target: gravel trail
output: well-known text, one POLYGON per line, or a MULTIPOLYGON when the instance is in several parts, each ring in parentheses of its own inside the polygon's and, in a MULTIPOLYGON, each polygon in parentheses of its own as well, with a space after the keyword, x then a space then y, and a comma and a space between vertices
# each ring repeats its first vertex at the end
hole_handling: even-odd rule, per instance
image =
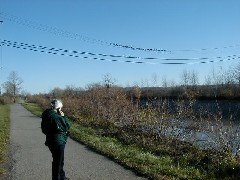
MULTIPOLYGON (((50 152, 46 146, 44 145, 45 137, 42 133, 40 127, 41 119, 32 114, 19 104, 11 105, 11 116, 10 114, 11 122, 10 138, 9 159, 9 177, 6 179, 17 180, 51 180, 51 162, 52 160, 50 152)), ((73 180, 141 180, 145 179, 136 175, 132 171, 128 170, 107 158, 92 151, 85 146, 74 141, 69 138, 65 150, 65 168, 66 176, 73 180)))

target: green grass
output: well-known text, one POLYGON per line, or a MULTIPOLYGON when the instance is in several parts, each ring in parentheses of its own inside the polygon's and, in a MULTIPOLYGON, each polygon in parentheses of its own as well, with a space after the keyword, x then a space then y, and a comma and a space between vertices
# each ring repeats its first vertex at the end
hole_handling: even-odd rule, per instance
POLYGON ((7 160, 7 147, 9 143, 9 139, 10 125, 10 109, 9 105, 0 105, 0 140, 0 177, 3 176, 3 175, 6 171, 4 167, 7 160))
MULTIPOLYGON (((130 141, 134 143, 124 143, 117 138, 100 133, 105 130, 103 129, 85 126, 72 122, 71 133, 71 138, 84 144, 98 152, 107 156, 115 161, 132 170, 151 179, 191 179, 195 180, 210 179, 236 179, 238 171, 233 172, 233 169, 239 168, 239 163, 234 157, 231 161, 232 156, 226 157, 222 157, 216 154, 216 158, 211 156, 206 165, 206 159, 208 151, 202 151, 195 148, 188 150, 186 154, 184 148, 165 145, 164 142, 155 148, 150 146, 149 149, 141 147, 137 142, 130 141), (218 160, 220 163, 216 163, 212 160, 218 160), (159 154, 154 152, 159 151, 159 154)), ((42 112, 41 108, 35 104, 28 103, 24 105, 27 109, 40 116, 42 112)), ((140 139, 136 141, 140 141, 140 139)))
POLYGON ((42 111, 43 111, 41 107, 38 105, 34 103, 27 103, 23 104, 24 107, 30 111, 30 112, 39 117, 41 117, 42 111))
POLYGON ((206 174, 201 173, 198 169, 193 169, 195 168, 184 166, 186 167, 181 167, 176 165, 173 160, 171 156, 157 156, 151 153, 146 151, 138 146, 134 144, 128 145, 123 144, 118 140, 116 138, 99 136, 94 129, 88 127, 84 127, 78 124, 73 124, 71 131, 71 137, 76 140, 77 140, 85 144, 103 154, 108 156, 116 161, 121 164, 129 168, 134 170, 138 173, 146 176, 153 179, 172 179, 176 178, 183 179, 206 179, 206 174))

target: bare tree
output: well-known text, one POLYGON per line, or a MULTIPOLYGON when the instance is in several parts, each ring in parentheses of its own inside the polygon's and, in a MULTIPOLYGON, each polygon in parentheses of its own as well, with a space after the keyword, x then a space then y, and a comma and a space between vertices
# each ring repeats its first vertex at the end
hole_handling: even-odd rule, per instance
POLYGON ((64 90, 58 87, 55 87, 55 88, 51 90, 49 94, 51 94, 51 95, 53 98, 60 97, 63 95, 64 91, 64 90))
POLYGON ((211 74, 212 73, 213 84, 217 86, 223 84, 223 72, 222 74, 223 70, 222 66, 220 66, 218 71, 214 69, 216 68, 213 67, 212 70, 211 74))
POLYGON ((212 85, 212 80, 210 75, 206 75, 208 76, 205 76, 205 85, 212 85))
POLYGON ((152 74, 152 79, 153 87, 157 87, 158 85, 158 77, 156 73, 152 74))
POLYGON ((163 76, 162 79, 162 86, 165 88, 169 87, 168 86, 168 84, 166 76, 163 76))
POLYGON ((227 85, 234 84, 235 79, 234 81, 234 75, 231 70, 225 70, 223 73, 225 74, 223 76, 224 84, 229 84, 227 85))
POLYGON ((182 73, 181 78, 182 78, 182 82, 184 86, 188 86, 190 81, 190 76, 188 71, 186 70, 185 69, 182 73))
POLYGON ((192 72, 189 78, 190 82, 191 85, 194 86, 198 85, 199 81, 198 74, 196 71, 192 71, 192 72))
POLYGON ((240 63, 232 70, 232 74, 234 79, 238 84, 239 86, 240 84, 240 63))
POLYGON ((18 75, 16 71, 13 71, 9 74, 8 81, 6 81, 3 85, 3 89, 4 87, 5 91, 7 94, 12 96, 13 97, 13 101, 15 104, 17 94, 19 93, 22 87, 21 88, 21 83, 22 85, 23 81, 18 75))
POLYGON ((113 86, 116 80, 111 77, 111 75, 107 74, 105 74, 103 78, 103 82, 105 86, 105 87, 109 88, 113 86))

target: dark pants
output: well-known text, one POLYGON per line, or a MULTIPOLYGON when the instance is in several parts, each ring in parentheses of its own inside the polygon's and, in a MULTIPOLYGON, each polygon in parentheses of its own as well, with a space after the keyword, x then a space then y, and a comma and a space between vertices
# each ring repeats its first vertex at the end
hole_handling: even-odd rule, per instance
POLYGON ((63 145, 53 146, 49 146, 50 152, 51 150, 53 160, 52 165, 52 180, 64 180, 65 178, 65 173, 63 169, 64 163, 64 154, 65 144, 63 145))

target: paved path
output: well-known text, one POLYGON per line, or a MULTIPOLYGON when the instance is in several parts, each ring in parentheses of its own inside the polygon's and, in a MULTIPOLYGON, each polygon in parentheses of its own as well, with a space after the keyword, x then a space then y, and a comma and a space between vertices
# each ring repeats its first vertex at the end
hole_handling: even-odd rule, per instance
MULTIPOLYGON (((44 144, 45 138, 41 131, 40 126, 41 119, 32 114, 19 104, 15 104, 11 106, 11 114, 10 151, 9 155, 10 163, 10 177, 7 179, 18 180, 51 180, 51 161, 52 161, 50 152, 44 144)), ((69 139, 66 146, 65 157, 65 171, 67 176, 72 180, 140 180, 145 179, 137 176, 131 171, 126 169, 114 162, 103 156, 91 151, 86 147, 70 139, 69 139)))

